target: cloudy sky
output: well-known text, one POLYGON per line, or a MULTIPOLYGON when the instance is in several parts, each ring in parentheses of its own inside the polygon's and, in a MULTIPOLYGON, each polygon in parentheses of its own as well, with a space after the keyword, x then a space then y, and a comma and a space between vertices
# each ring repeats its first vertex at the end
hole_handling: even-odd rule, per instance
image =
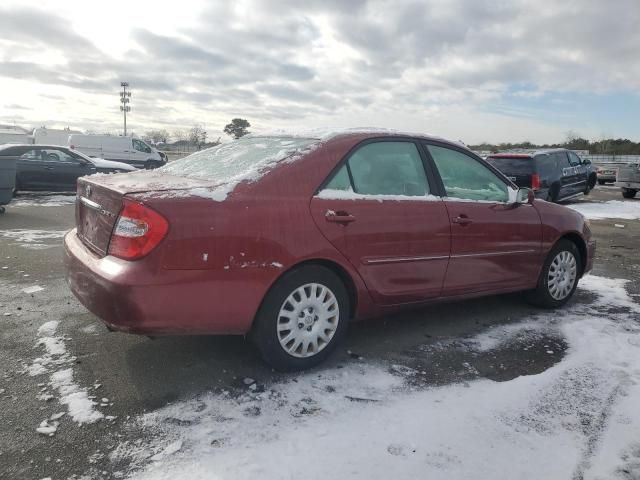
POLYGON ((223 126, 234 116, 246 117, 256 129, 334 126, 376 126, 431 133, 467 142, 528 140, 536 142, 561 141, 570 130, 590 138, 613 136, 640 140, 640 0, 516 0, 500 1, 478 0, 241 0, 229 1, 183 0, 172 2, 126 0, 1 0, 0 11, 0 122, 26 126, 65 126, 115 132, 122 128, 118 94, 120 81, 129 81, 133 92, 129 125, 137 134, 158 126, 172 131, 204 123, 211 139, 221 135, 223 126))

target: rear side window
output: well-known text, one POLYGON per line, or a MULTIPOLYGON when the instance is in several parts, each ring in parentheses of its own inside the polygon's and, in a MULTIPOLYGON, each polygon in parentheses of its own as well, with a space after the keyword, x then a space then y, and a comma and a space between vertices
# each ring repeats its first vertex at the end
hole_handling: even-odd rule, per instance
POLYGON ((506 184, 486 166, 477 160, 456 150, 432 145, 426 145, 434 161, 442 179, 448 197, 466 200, 474 200, 500 202, 508 202, 508 189, 506 184))
POLYGON ((571 166, 572 166, 570 162, 568 157, 565 152, 557 152, 551 155, 557 159, 558 164, 561 168, 565 168, 571 166))
POLYGON ((529 158, 515 157, 511 158, 499 157, 488 157, 486 161, 495 167, 507 176, 526 175, 531 175, 534 171, 534 166, 533 159, 529 158))
POLYGON ((324 190, 331 190, 352 191, 358 194, 370 196, 383 195, 418 196, 425 196, 430 192, 422 160, 415 144, 411 142, 377 142, 364 145, 351 155, 345 165, 339 170, 335 174, 327 184, 324 190))
POLYGON ((549 155, 545 154, 535 156, 535 161, 537 169, 538 174, 543 178, 549 178, 555 176, 557 168, 556 163, 556 159, 549 155))

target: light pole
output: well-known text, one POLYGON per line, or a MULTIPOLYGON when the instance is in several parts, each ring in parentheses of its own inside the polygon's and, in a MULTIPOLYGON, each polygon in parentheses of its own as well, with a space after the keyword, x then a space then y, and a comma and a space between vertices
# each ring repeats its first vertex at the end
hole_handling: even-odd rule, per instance
POLYGON ((120 93, 120 101, 122 104, 119 109, 123 112, 124 118, 124 136, 128 135, 127 134, 127 127, 126 118, 127 114, 131 109, 128 103, 130 102, 131 92, 126 90, 129 85, 129 82, 121 82, 122 91, 120 93))

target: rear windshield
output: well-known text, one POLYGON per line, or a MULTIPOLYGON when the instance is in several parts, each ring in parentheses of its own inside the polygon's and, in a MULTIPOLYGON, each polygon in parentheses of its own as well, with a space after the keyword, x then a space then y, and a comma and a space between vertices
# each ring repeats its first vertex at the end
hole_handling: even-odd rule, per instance
POLYGON ((534 164, 533 159, 526 157, 525 158, 519 157, 488 157, 486 160, 500 171, 507 176, 522 175, 532 174, 534 170, 534 164))
POLYGON ((292 157, 309 149, 318 140, 310 138, 286 137, 246 137, 216 146, 190 155, 186 157, 169 163, 157 170, 175 175, 193 177, 219 181, 219 183, 236 183, 246 179, 256 179, 268 169, 283 160, 292 157))

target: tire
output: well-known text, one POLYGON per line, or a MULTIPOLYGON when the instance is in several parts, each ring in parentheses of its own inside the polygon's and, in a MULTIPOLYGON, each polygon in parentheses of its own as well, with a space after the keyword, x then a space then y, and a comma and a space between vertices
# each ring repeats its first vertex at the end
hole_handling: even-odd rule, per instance
POLYGON ((628 199, 635 198, 636 194, 637 194, 637 190, 633 189, 622 188, 622 195, 623 197, 628 199))
POLYGON ((558 188, 556 188, 556 185, 552 185, 549 189, 547 195, 547 201, 553 203, 557 203, 558 199, 558 188))
POLYGON ((551 250, 546 259, 539 277, 536 289, 526 293, 526 298, 529 303, 544 308, 558 308, 567 303, 575 292, 582 269, 582 264, 578 248, 571 240, 561 239, 551 250))
POLYGON ((606 181, 604 180, 598 180, 598 184, 601 185, 605 185, 606 183, 606 181))
POLYGON ((276 282, 266 296, 255 320, 251 335, 266 362, 278 371, 294 371, 307 369, 317 365, 325 360, 344 336, 349 318, 350 304, 346 288, 340 278, 329 269, 318 265, 309 265, 293 269, 276 282), (317 350, 314 354, 314 339, 317 350), (323 294, 318 286, 325 289, 323 294), (291 317, 285 314, 291 311, 291 317))

